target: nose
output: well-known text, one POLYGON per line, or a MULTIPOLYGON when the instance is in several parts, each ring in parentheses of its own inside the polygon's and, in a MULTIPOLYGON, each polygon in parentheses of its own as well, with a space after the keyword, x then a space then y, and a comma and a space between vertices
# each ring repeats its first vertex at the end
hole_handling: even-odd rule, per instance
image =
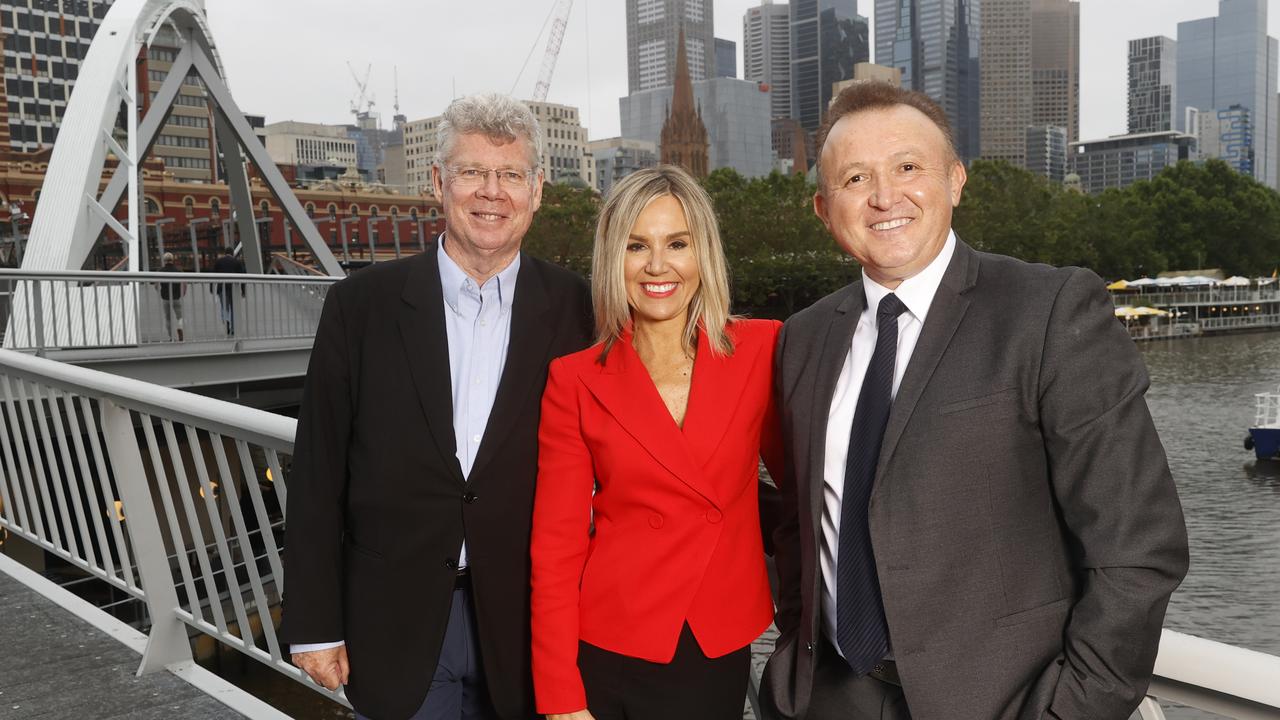
POLYGON ((646 265, 646 273, 653 275, 660 275, 665 267, 664 252, 660 245, 651 251, 649 259, 646 265))
POLYGON ((482 185, 478 188, 477 192, 483 197, 488 198, 493 198, 498 197, 501 193, 501 187, 498 178, 498 173, 494 170, 490 170, 485 173, 482 185))
POLYGON ((878 174, 873 181, 872 191, 868 199, 871 206, 882 210, 887 210, 893 207, 897 201, 897 191, 890 178, 884 175, 878 174))

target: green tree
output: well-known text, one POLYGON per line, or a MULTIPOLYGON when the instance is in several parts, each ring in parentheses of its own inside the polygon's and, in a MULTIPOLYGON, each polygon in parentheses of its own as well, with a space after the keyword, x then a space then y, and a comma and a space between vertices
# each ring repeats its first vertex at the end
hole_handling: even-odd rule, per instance
POLYGON ((600 197, 590 188, 567 183, 561 184, 547 184, 543 188, 542 204, 525 236, 522 247, 532 255, 572 269, 584 275, 589 274, 596 220, 600 203, 600 197))

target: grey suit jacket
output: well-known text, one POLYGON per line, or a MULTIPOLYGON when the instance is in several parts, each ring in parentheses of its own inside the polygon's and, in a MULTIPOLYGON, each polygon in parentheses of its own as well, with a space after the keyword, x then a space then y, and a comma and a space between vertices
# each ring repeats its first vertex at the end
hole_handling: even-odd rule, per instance
MULTIPOLYGON (((1057 717, 1097 720, 1126 718, 1146 692, 1169 596, 1188 570, 1187 540, 1180 503, 1145 400, 1149 377, 1133 342, 1113 316, 1113 307, 1099 277, 1086 270, 1035 265, 974 250, 958 242, 899 387, 887 426, 869 510, 872 537, 892 646, 914 720, 1057 717)), ((787 455, 783 518, 775 537, 782 592, 777 622, 782 634, 765 673, 763 695, 783 718, 804 718, 810 695, 821 608, 820 540, 823 457, 830 400, 865 301, 860 280, 795 315, 785 324, 778 346, 776 379, 787 455)))

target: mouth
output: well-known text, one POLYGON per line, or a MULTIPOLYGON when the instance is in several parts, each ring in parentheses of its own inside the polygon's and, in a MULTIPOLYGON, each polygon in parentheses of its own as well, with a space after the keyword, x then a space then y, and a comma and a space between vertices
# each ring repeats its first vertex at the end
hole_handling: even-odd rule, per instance
POLYGON ((898 218, 877 223, 872 224, 871 228, 876 231, 887 231, 896 229, 907 225, 915 220, 912 218, 898 218))
POLYGON ((657 298, 667 297, 675 293, 677 285, 674 281, 666 283, 641 283, 641 288, 647 296, 657 298))
POLYGON ((473 217, 483 222, 492 223, 499 222, 506 219, 506 216, 498 213, 489 213, 476 211, 469 214, 473 217))

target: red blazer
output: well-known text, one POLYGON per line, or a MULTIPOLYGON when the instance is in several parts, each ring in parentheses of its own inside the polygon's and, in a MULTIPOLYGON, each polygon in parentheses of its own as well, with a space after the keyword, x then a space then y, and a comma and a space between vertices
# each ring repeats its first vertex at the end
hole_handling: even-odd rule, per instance
POLYGON ((781 449, 772 394, 773 352, 780 322, 744 319, 729 326, 735 349, 731 356, 713 356, 704 335, 700 335, 683 430, 675 424, 627 335, 616 343, 603 366, 599 365, 600 345, 552 361, 544 394, 539 437, 539 466, 532 531, 532 659, 537 710, 541 713, 572 712, 588 706, 577 664, 579 640, 616 653, 661 663, 672 660, 681 630, 687 622, 705 655, 718 658, 748 645, 771 623, 773 608, 764 561, 758 503, 758 467, 762 452, 770 469, 781 468, 781 449))

